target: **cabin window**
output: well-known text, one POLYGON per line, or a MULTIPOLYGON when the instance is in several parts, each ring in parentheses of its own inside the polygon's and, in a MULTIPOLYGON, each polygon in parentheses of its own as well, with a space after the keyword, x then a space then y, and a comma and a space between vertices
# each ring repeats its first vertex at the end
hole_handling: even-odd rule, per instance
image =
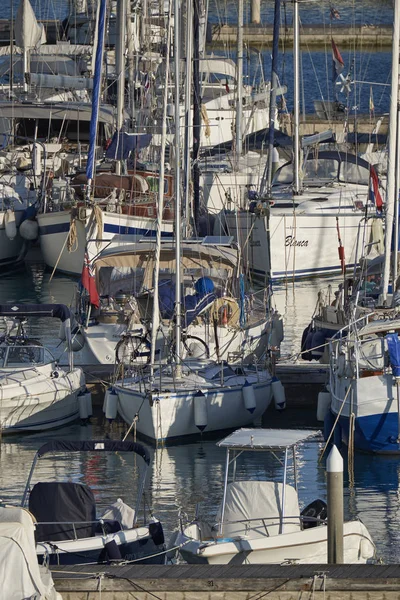
POLYGON ((339 180, 348 183, 367 185, 369 184, 369 169, 364 166, 359 165, 346 162, 342 162, 339 175, 339 180))

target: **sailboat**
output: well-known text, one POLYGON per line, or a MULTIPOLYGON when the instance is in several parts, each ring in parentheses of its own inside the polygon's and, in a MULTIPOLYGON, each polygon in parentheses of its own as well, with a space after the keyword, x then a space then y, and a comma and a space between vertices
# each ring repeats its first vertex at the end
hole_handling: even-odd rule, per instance
MULTIPOLYGON (((323 152, 312 150, 317 143, 331 137, 331 132, 310 136, 300 144, 299 129, 300 96, 299 91, 299 31, 298 2, 294 1, 294 28, 294 137, 293 160, 279 168, 272 179, 272 165, 273 137, 269 145, 270 156, 262 180, 257 198, 248 201, 235 209, 221 210, 219 226, 239 241, 254 276, 262 280, 270 274, 273 281, 289 278, 304 278, 341 272, 344 247, 347 254, 347 265, 354 264, 354 249, 360 221, 366 212, 376 211, 369 198, 369 182, 373 168, 368 162, 353 155, 336 151, 323 152), (341 249, 339 257, 335 249, 339 245, 341 249), (304 153, 304 161, 300 159, 302 149, 304 153), (305 177, 299 177, 302 171, 305 177)), ((270 121, 270 130, 273 136, 273 125, 270 121)))
MULTIPOLYGON (((154 295, 153 308, 150 370, 148 374, 140 371, 116 381, 106 396, 105 405, 106 417, 111 415, 111 404, 129 425, 135 424, 137 432, 154 442, 181 440, 205 432, 214 432, 250 423, 264 412, 270 403, 272 395, 272 377, 268 369, 257 361, 248 366, 231 366, 224 361, 182 360, 182 332, 183 318, 181 256, 182 251, 180 197, 180 148, 179 119, 176 119, 175 144, 175 260, 176 270, 174 283, 175 289, 175 313, 174 350, 171 354, 171 364, 156 366, 156 348, 160 319, 159 294, 154 295)), ((175 21, 174 51, 175 61, 175 95, 179 97, 179 66, 178 25, 175 21)), ((158 289, 160 273, 161 238, 159 225, 155 253, 154 289, 158 289)), ((167 95, 165 91, 164 100, 162 152, 165 148, 167 95)), ((165 90, 168 88, 169 55, 167 61, 165 90)), ((163 192, 160 188, 159 205, 160 213, 163 205, 163 192)), ((175 5, 175 16, 179 14, 178 1, 175 5)), ((162 173, 163 161, 160 168, 162 173)))

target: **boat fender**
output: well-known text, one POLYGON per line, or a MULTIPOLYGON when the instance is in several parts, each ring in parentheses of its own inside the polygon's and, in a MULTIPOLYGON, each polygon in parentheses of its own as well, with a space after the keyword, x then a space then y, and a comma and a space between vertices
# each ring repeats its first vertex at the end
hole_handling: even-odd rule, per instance
POLYGON ((252 384, 246 379, 244 384, 242 388, 242 394, 245 408, 252 414, 256 408, 256 400, 254 388, 252 384))
POLYGON ((281 382, 277 377, 273 377, 271 384, 272 393, 273 393, 275 409, 282 412, 286 407, 286 400, 285 391, 284 387, 281 382))
POLYGON ((121 560, 122 556, 119 547, 116 542, 114 538, 113 538, 108 541, 107 542, 107 537, 106 540, 104 544, 104 547, 106 551, 107 557, 110 560, 121 560))
POLYGON ((326 521, 327 517, 327 505, 322 499, 317 499, 312 502, 305 507, 301 512, 301 517, 311 518, 313 520, 307 521, 309 520, 305 519, 302 524, 304 529, 315 527, 321 524, 322 521, 326 521))
POLYGON ((113 388, 108 388, 106 391, 104 400, 103 409, 106 419, 111 420, 115 419, 117 415, 118 399, 118 395, 113 388))
POLYGON ((89 418, 93 415, 92 400, 92 395, 90 391, 86 388, 85 391, 85 397, 87 409, 88 418, 89 418))
POLYGON ((85 340, 83 334, 79 331, 78 327, 76 330, 72 332, 72 335, 71 348, 73 352, 77 352, 83 349, 83 348, 85 344, 85 340))
POLYGON ((65 341, 66 340, 66 336, 65 323, 63 320, 60 324, 58 337, 61 341, 65 341))
POLYGON ((325 340, 326 336, 324 331, 319 330, 314 333, 312 340, 312 348, 311 353, 313 359, 318 360, 321 358, 324 352, 325 344, 325 340))
POLYGON ((196 426, 202 433, 207 426, 208 422, 207 407, 207 403, 205 394, 200 390, 194 395, 194 422, 196 426))
POLYGON ((11 209, 7 209, 4 219, 5 225, 5 229, 6 235, 9 240, 13 240, 16 237, 17 233, 16 221, 15 216, 15 212, 11 209))
POLYGON ((80 418, 82 421, 86 421, 88 417, 86 395, 84 391, 81 391, 78 395, 78 402, 79 414, 80 418))
POLYGON ((161 522, 157 520, 153 520, 155 521, 149 523, 149 533, 152 538, 154 544, 157 546, 163 545, 165 540, 164 535, 163 528, 161 522))
POLYGON ((283 320, 281 316, 278 312, 275 312, 272 317, 272 324, 270 340, 270 346, 279 348, 280 345, 284 338, 283 324, 283 320))
POLYGON ((360 542, 360 547, 359 554, 360 552, 360 557, 364 559, 370 559, 374 554, 374 548, 370 541, 367 539, 362 539, 360 542))
POLYGON ((325 421, 325 417, 330 409, 331 401, 331 396, 330 392, 319 392, 318 396, 317 409, 317 420, 323 422, 325 421))
POLYGON ((19 230, 20 236, 24 239, 30 241, 36 240, 38 237, 39 230, 37 221, 28 219, 23 221, 20 225, 19 230))

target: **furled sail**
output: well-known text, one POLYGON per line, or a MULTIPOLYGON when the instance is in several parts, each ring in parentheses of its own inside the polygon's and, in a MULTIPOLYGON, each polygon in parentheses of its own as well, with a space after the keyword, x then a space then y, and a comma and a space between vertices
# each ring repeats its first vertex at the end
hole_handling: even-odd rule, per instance
POLYGON ((15 41, 16 45, 22 48, 27 49, 37 48, 38 47, 46 42, 46 34, 43 25, 38 23, 35 15, 29 0, 21 0, 18 9, 15 22, 15 41))

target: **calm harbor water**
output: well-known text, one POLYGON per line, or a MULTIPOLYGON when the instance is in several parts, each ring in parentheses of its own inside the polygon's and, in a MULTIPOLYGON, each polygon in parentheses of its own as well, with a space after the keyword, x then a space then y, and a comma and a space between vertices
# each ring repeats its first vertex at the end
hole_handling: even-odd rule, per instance
MULTIPOLYGON (((162 520, 168 538, 177 526, 179 509, 192 516, 197 503, 201 503, 200 513, 213 520, 222 495, 225 452, 217 447, 215 441, 150 450, 152 458, 146 493, 146 511, 150 509, 162 520)), ((357 455, 355 461, 354 486, 349 489, 346 476, 345 506, 346 518, 360 517, 370 530, 377 546, 378 555, 386 562, 400 562, 399 459, 395 457, 377 457, 357 455)), ((136 488, 135 471, 140 460, 128 455, 70 455, 65 457, 60 455, 40 460, 34 481, 57 478, 61 480, 86 481, 94 491, 99 510, 121 497, 128 503, 134 502, 136 488)), ((51 432, 2 439, 0 458, 0 499, 13 504, 20 501, 34 454, 41 444, 50 439, 98 439, 104 437, 106 429, 102 416, 93 417, 91 425, 83 426, 76 424, 51 432)), ((74 295, 75 280, 63 276, 55 276, 52 281, 36 253, 23 269, 2 276, 0 280, 0 302, 70 302, 74 295)), ((318 289, 328 283, 324 279, 290 285, 275 288, 275 303, 284 315, 286 337, 284 353, 291 354, 297 352, 300 334, 310 318, 318 289)), ((324 464, 318 465, 318 456, 323 444, 321 435, 299 447, 300 504, 304 506, 317 497, 326 499, 326 488, 324 464)), ((271 456, 255 453, 244 457, 239 469, 241 477, 268 478, 281 478, 282 468, 271 456)), ((39 319, 32 326, 31 335, 40 336, 57 354, 58 323, 39 319)), ((120 440, 126 430, 125 425, 114 425, 108 432, 111 437, 120 440)), ((281 427, 286 426, 284 413, 281 427)))

